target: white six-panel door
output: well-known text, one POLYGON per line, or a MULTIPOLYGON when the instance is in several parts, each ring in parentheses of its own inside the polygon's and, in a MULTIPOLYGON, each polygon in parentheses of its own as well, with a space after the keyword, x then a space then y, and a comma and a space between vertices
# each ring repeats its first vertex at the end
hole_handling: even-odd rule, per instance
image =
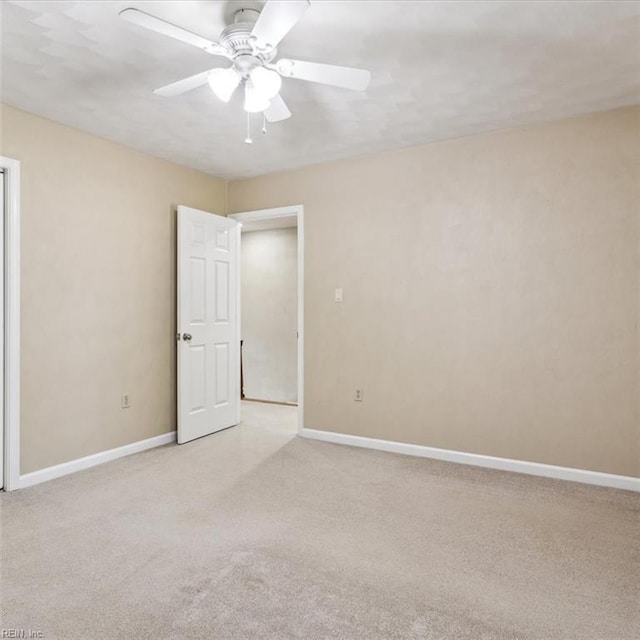
POLYGON ((237 424, 240 419, 239 251, 240 225, 234 220, 179 205, 178 210, 177 324, 178 372, 178 442, 183 443, 237 424))

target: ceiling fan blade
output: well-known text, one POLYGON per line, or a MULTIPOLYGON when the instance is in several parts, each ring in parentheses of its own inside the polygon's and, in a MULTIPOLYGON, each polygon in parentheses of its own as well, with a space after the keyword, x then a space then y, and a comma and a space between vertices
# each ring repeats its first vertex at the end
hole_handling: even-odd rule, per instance
POLYGON ((266 48, 276 47, 291 29, 301 18, 310 5, 309 0, 267 0, 254 27, 251 35, 257 42, 258 46, 266 48))
POLYGON ((360 69, 310 62, 287 59, 280 59, 275 65, 277 70, 282 76, 326 84, 339 87, 356 90, 364 90, 368 87, 371 76, 369 71, 360 69))
POLYGON ((154 90, 154 94, 166 97, 171 97, 183 94, 194 89, 207 84, 209 75, 212 70, 208 70, 201 73, 199 73, 154 90))
POLYGON ((287 119, 292 115, 286 104, 279 93, 270 101, 270 106, 264 111, 267 121, 272 122, 278 122, 287 119))
POLYGON ((119 13, 120 17, 129 22, 155 32, 160 33, 206 51, 214 55, 221 55, 229 58, 227 50, 219 44, 211 41, 199 35, 175 25, 171 23, 134 8, 126 8, 119 13))

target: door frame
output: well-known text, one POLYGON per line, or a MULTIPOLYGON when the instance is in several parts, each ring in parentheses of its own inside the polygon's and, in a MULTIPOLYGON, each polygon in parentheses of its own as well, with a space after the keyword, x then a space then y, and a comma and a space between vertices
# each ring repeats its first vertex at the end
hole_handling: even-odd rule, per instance
MULTIPOLYGON (((297 413, 298 423, 298 433, 300 434, 304 428, 304 206, 300 204, 281 207, 248 211, 230 214, 226 216, 241 223, 254 221, 296 216, 297 220, 297 329, 298 333, 297 348, 297 377, 298 409, 297 413)), ((242 249, 242 243, 240 243, 240 256, 242 249)))
POLYGON ((0 155, 0 168, 5 172, 4 269, 4 362, 4 465, 4 491, 19 489, 20 475, 20 161, 0 155))

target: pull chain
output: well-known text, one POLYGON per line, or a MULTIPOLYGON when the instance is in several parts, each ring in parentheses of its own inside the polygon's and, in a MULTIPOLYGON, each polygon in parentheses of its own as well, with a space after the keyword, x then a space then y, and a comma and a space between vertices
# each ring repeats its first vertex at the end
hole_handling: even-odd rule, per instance
POLYGON ((262 133, 265 134, 267 133, 266 119, 266 115, 264 111, 263 112, 263 118, 262 133))
POLYGON ((247 112, 247 134, 245 139, 244 142, 248 144, 252 144, 253 142, 252 137, 251 139, 250 123, 251 125, 250 117, 251 113, 247 112))

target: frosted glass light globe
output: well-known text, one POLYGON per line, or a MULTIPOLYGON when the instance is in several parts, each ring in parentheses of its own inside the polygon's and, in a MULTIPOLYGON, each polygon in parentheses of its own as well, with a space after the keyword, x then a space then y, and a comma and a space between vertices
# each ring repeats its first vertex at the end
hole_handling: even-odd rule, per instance
POLYGON ((269 100, 276 96, 280 90, 282 82, 280 75, 275 71, 267 69, 263 67, 256 67, 251 71, 250 76, 252 82, 255 87, 265 98, 269 100))
POLYGON ((261 112, 268 108, 270 104, 269 99, 265 97, 263 93, 257 89, 250 80, 247 80, 245 84, 245 93, 244 110, 250 113, 261 112))
POLYGON ((229 68, 225 69, 214 69, 209 73, 208 82, 212 90, 217 97, 224 102, 228 102, 241 80, 240 75, 236 72, 234 68, 229 68))

